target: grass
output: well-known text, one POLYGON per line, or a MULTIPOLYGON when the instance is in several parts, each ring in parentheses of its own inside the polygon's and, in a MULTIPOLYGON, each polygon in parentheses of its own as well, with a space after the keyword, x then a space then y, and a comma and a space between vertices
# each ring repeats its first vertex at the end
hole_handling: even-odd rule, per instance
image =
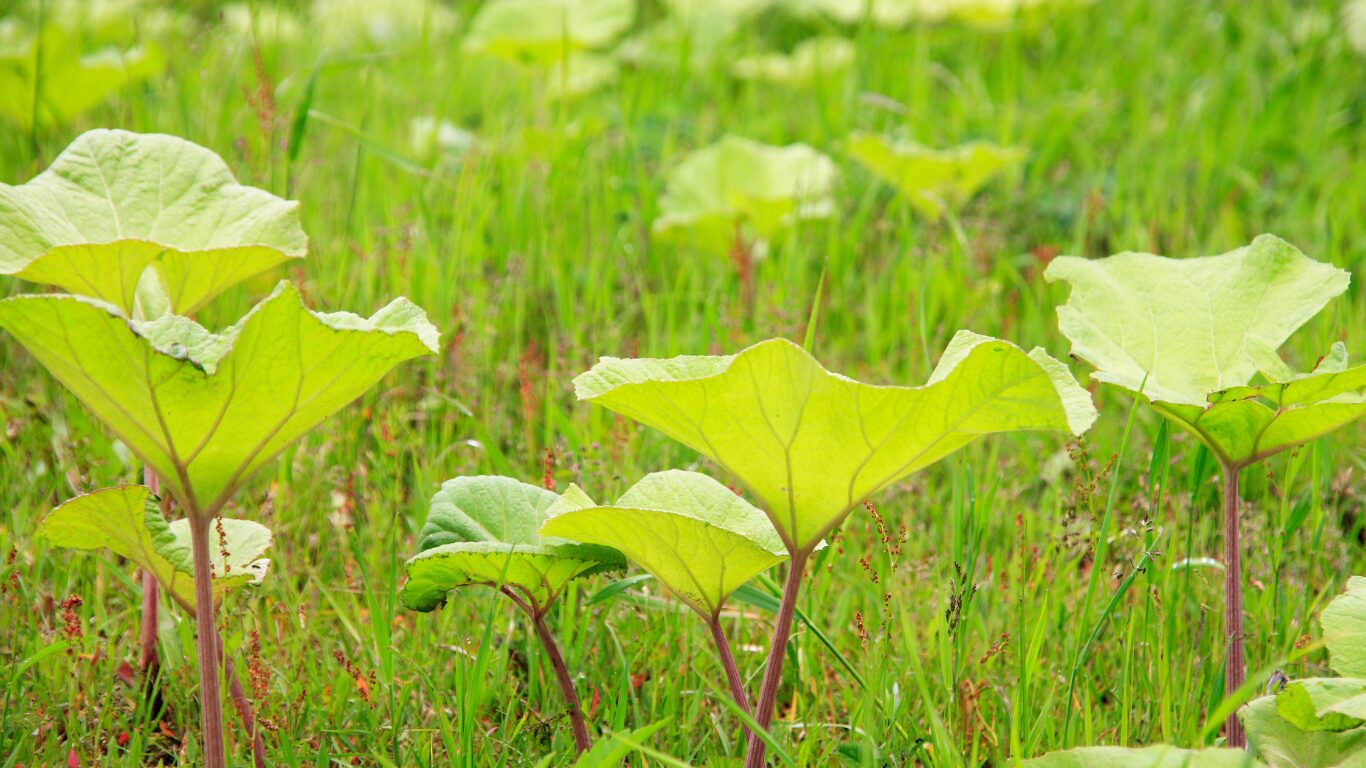
MULTIPOLYGON (((461 56, 457 37, 426 31, 392 50, 323 49, 317 35, 258 47, 215 26, 207 9, 162 41, 170 65, 162 78, 127 89, 76 124, 29 132, 0 125, 0 181, 27 181, 82 129, 104 125, 177 134, 218 150, 243 180, 301 200, 312 253, 291 276, 316 307, 369 312, 397 294, 423 305, 443 332, 442 358, 407 366, 259 475, 228 512, 275 528, 273 575, 222 612, 228 652, 263 672, 253 692, 276 765, 568 765, 573 747, 548 665, 510 607, 491 593, 465 592, 432 616, 403 611, 395 595, 438 482, 466 472, 541 477, 550 450, 554 480, 609 499, 646 472, 677 466, 715 470, 662 437, 575 401, 568 380, 602 355, 723 352, 776 334, 801 340, 821 275, 826 274, 814 350, 829 368, 872 381, 921 383, 952 332, 963 327, 1066 354, 1052 314, 1065 289, 1044 284, 1040 267, 1055 252, 1100 256, 1126 249, 1188 256, 1226 251, 1268 230, 1354 273, 1353 288, 1289 342, 1291 362, 1308 366, 1337 338, 1366 354, 1366 163, 1366 69, 1344 42, 1333 3, 1111 2, 1065 11, 1048 23, 987 32, 957 25, 848 29, 859 53, 850 77, 801 93, 731 80, 725 61, 833 29, 772 14, 746 25, 722 59, 693 71, 627 71, 616 86, 572 102, 548 102, 541 79, 509 65, 461 56), (844 170, 836 217, 808 225, 756 266, 753 311, 742 306, 736 268, 726 256, 651 240, 649 226, 671 162, 729 132, 772 143, 804 141, 834 156, 844 170), (980 138, 1029 148, 1025 166, 986 189, 951 225, 929 223, 841 153, 840 139, 855 128, 899 132, 936 146, 980 138), (408 148, 409 118, 435 113, 475 131, 479 144, 462 162, 431 166, 408 148)), ((1141 408, 1121 455, 1129 398, 1099 389, 1100 425, 1076 446, 1038 435, 985 441, 874 500, 887 535, 870 513, 855 514, 816 563, 780 699, 778 741, 794 765, 1002 765, 1055 748, 1090 743, 1210 743, 1222 719, 1220 524, 1214 461, 1141 408)), ((45 511, 76 492, 130 480, 140 470, 11 338, 0 339, 0 554, 13 553, 0 606, 0 656, 7 664, 0 765, 141 765, 156 757, 196 764, 193 624, 168 611, 162 622, 167 727, 156 726, 115 672, 135 659, 139 590, 125 565, 48 548, 32 534, 45 511), (66 633, 62 602, 75 594, 79 637, 66 633)), ((1312 643, 1317 609, 1364 565, 1366 429, 1359 426, 1270 462, 1244 480, 1249 694, 1277 667, 1297 677, 1324 666, 1312 643)), ((631 765, 716 764, 742 747, 704 628, 649 581, 597 602, 601 578, 573 590, 552 618, 597 730, 616 733, 666 720, 631 765)), ((762 588, 725 620, 743 673, 756 689, 769 621, 762 588)), ((265 279, 220 299, 200 317, 211 326, 232 322, 271 285, 265 279)), ((228 738, 239 763, 248 745, 235 731, 228 738)))

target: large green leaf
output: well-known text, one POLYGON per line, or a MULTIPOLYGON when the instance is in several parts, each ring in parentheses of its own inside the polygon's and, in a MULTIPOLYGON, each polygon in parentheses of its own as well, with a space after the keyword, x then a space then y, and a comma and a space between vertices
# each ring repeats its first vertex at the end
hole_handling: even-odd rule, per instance
MULTIPOLYGON (((184 518, 168 524, 162 515, 158 501, 144 485, 125 485, 101 490, 79 496, 55 508, 40 525, 38 533, 56 546, 82 550, 106 549, 153 573, 166 593, 192 613, 196 605, 193 578, 193 562, 188 523, 184 518)), ((258 583, 264 576, 269 561, 262 559, 272 542, 271 531, 251 520, 221 519, 221 539, 215 527, 212 548, 213 587, 216 602, 229 592, 248 584, 258 583)))
POLYGON ((1238 711, 1244 725, 1248 741, 1257 757, 1272 768, 1305 768, 1310 765, 1330 768, 1360 765, 1366 756, 1366 730, 1359 729, 1340 733, 1329 731, 1305 731, 1283 717, 1278 711, 1277 698, 1269 696, 1257 699, 1238 711))
POLYGON ((1243 465, 1331 431, 1365 413, 1366 368, 1339 370, 1337 364, 1309 376, 1289 377, 1274 350, 1348 285, 1348 274, 1307 257, 1285 241, 1265 234, 1246 247, 1218 256, 1182 260, 1129 252, 1094 261, 1066 256, 1052 261, 1045 275, 1051 281, 1064 280, 1073 286, 1068 302, 1058 309, 1060 329, 1073 342, 1073 353, 1097 368, 1091 377, 1143 395, 1159 412, 1195 434, 1229 465, 1243 465), (1268 386, 1246 386, 1260 369, 1274 380, 1268 386))
POLYGON ((594 506, 592 500, 574 485, 563 496, 510 478, 498 476, 468 476, 446 481, 431 502, 428 518, 420 534, 420 553, 406 562, 407 581, 399 594, 405 605, 414 610, 431 611, 442 603, 450 590, 470 584, 514 589, 538 611, 550 605, 571 580, 624 566, 621 554, 603 547, 541 536, 538 531, 550 513, 594 506))
POLYGON ((293 287, 284 281, 238 323, 217 336, 187 318, 172 315, 149 321, 131 320, 99 300, 62 295, 18 296, 0 302, 0 325, 12 334, 156 473, 189 514, 213 515, 245 478, 305 432, 362 394, 398 363, 438 350, 437 333, 420 309, 403 299, 396 300, 367 320, 350 313, 315 313, 308 310, 293 287))
POLYGON ((809 551, 862 500, 988 433, 1022 430, 1055 430, 1079 434, 1091 426, 1096 414, 1088 395, 1071 377, 1065 366, 1038 349, 1028 353, 1009 343, 964 331, 956 334, 926 385, 919 387, 873 386, 828 372, 801 347, 781 339, 768 340, 731 356, 689 356, 666 359, 604 359, 574 380, 578 397, 635 419, 708 456, 744 482, 756 494, 791 552, 809 551))
POLYGON ((153 77, 164 69, 164 58, 156 46, 137 47, 124 50, 110 47, 92 51, 82 51, 74 37, 55 27, 48 27, 40 37, 30 34, 22 39, 9 41, 0 40, 0 115, 26 130, 32 127, 35 115, 40 126, 63 125, 80 116, 129 84, 153 77), (40 66, 41 78, 35 74, 35 62, 40 66))
POLYGON ((650 474, 629 489, 613 506, 586 507, 551 516, 541 528, 541 533, 614 548, 649 572, 688 605, 708 619, 716 616, 729 594, 752 578, 787 558, 783 543, 765 514, 716 480, 698 473, 674 470, 650 474))
POLYGON ((1086 747, 1050 753, 1041 757, 1024 761, 1025 768, 1250 768, 1261 765, 1243 750, 1221 749, 1190 750, 1164 745, 1139 748, 1111 747, 1086 747))
POLYGON ((732 65, 732 71, 738 78, 756 80, 797 87, 806 87, 836 77, 850 68, 855 58, 855 45, 843 37, 817 37, 800 42, 789 54, 775 53, 765 53, 741 58, 732 65))
POLYGON ((277 198, 266 191, 237 184, 226 164, 213 152, 176 137, 96 129, 79 136, 42 174, 20 186, 0 185, 0 272, 34 282, 56 285, 69 292, 102 299, 130 314, 142 273, 151 266, 170 297, 172 311, 189 315, 227 287, 306 253, 307 239, 299 225, 298 204, 277 198))
POLYGON ((846 145, 849 152, 857 161, 892 185, 924 216, 936 219, 946 212, 952 212, 970 199, 990 180, 1003 171, 1019 164, 1026 157, 1023 149, 1003 147, 984 142, 973 142, 943 151, 911 144, 899 143, 877 134, 857 132, 849 137, 846 145))
POLYGON ((828 217, 833 209, 832 191, 840 172, 827 156, 804 144, 772 146, 729 135, 714 144, 689 154, 670 172, 653 227, 655 233, 687 234, 709 250, 724 252, 733 244, 738 226, 749 227, 753 236, 768 242, 800 219, 828 217))
POLYGON ((1358 678, 1366 678, 1366 577, 1352 576, 1348 581, 1345 593, 1335 598, 1323 611, 1320 618, 1326 647, 1330 655, 1330 665, 1340 675, 1358 678))
POLYGON ((464 42, 465 49, 504 58, 546 65, 554 63, 570 52, 601 47, 611 43, 631 25, 635 14, 635 0, 491 0, 481 7, 464 42))

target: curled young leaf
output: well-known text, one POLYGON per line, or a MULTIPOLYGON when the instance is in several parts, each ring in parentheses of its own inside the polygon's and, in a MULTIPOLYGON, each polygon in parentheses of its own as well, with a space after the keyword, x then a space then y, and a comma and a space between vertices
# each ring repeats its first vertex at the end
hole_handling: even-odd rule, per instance
MULTIPOLYGON (((56 507, 39 526, 38 533, 55 546, 83 550, 107 549, 153 574, 165 592, 191 613, 196 607, 188 521, 182 519, 169 523, 163 517, 158 501, 144 485, 126 485, 104 489, 79 496, 56 507)), ((213 587, 216 603, 229 592, 246 585, 260 583, 270 562, 262 558, 273 542, 270 530, 255 522, 224 518, 221 522, 222 537, 212 548, 213 587)))
POLYGON ((1222 255, 1192 259, 1176 259, 1130 252, 1095 261, 1069 257, 1054 259, 1046 273, 1047 280, 1069 282, 1073 288, 1067 303, 1058 308, 1060 329, 1073 342, 1073 353, 1095 366, 1094 378, 1143 395, 1159 412, 1198 437, 1228 466, 1243 466, 1332 431, 1366 414, 1366 365, 1345 370, 1345 350, 1334 351, 1316 373, 1294 376, 1274 352, 1288 337, 1348 286, 1348 273, 1308 258, 1283 240, 1265 234, 1246 247, 1222 255), (1248 386, 1259 371, 1272 380, 1268 385, 1248 386))
POLYGON ((743 481, 759 499, 790 552, 810 552, 860 501, 989 433, 1023 430, 1053 430, 1079 434, 1089 428, 1096 415, 1087 393, 1072 379, 1065 366, 1037 349, 1028 353, 1009 343, 964 331, 955 336, 926 385, 919 387, 875 386, 830 373, 800 347, 782 339, 768 340, 731 356, 688 356, 665 359, 604 359, 574 380, 577 396, 649 425, 706 456, 743 481))
POLYGON ((834 207, 832 191, 840 173, 829 157, 804 144, 771 146, 735 136, 726 136, 716 143, 687 155, 669 174, 652 230, 662 234, 687 234, 708 249, 723 253, 733 245, 738 227, 748 227, 754 236, 764 241, 771 240, 801 219, 827 218, 834 207))
POLYGON ((399 595, 408 608, 429 612, 441 604, 450 590, 461 586, 480 585, 511 590, 533 610, 540 611, 551 605, 570 580, 622 567, 621 554, 607 548, 541 536, 538 531, 553 507, 568 509, 593 503, 574 485, 563 496, 504 476, 469 476, 447 481, 432 499, 429 516, 420 534, 420 553, 405 563, 408 579, 399 595))
POLYGON ((315 313, 306 309, 296 289, 284 281, 237 324, 216 335, 188 319, 171 315, 150 321, 131 320, 113 307, 93 299, 63 295, 23 295, 0 301, 0 326, 11 333, 159 476, 187 514, 214 515, 246 477, 310 429, 362 394, 399 363, 438 351, 437 333, 420 309, 400 298, 367 319, 348 313, 315 313))
POLYGON ((783 543, 765 514, 717 481, 705 475, 684 471, 667 471, 648 475, 626 492, 613 506, 592 506, 551 515, 541 528, 541 533, 612 547, 653 575, 684 602, 708 620, 715 617, 732 591, 787 558, 783 543))
POLYGON ((953 212, 967 202, 990 180, 1004 171, 1021 163, 1025 156, 1025 151, 1012 147, 1002 147, 984 142, 973 142, 945 150, 933 149, 912 144, 899 143, 878 134, 857 131, 849 137, 846 145, 849 152, 858 162, 896 188, 922 216, 935 220, 946 212, 953 212))
POLYGON ((307 239, 299 225, 298 204, 237 183, 226 164, 211 151, 177 137, 97 129, 80 135, 44 172, 21 186, 0 185, 0 273, 59 287, 69 292, 103 300, 131 314, 140 281, 149 267, 169 297, 171 312, 189 315, 230 286, 307 253, 307 239))

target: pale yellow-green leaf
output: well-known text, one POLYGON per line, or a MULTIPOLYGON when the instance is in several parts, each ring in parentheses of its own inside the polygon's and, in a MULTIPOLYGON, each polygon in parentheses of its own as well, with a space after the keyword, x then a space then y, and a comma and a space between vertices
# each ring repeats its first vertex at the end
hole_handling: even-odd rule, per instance
POLYGON ((955 336, 927 385, 919 387, 874 386, 831 373, 797 345, 776 338, 730 356, 659 359, 605 359, 574 380, 578 397, 642 422, 709 457, 752 489, 791 552, 808 552, 860 502, 894 482, 941 459, 985 434, 1021 430, 1050 430, 1078 434, 1088 429, 1096 415, 1088 395, 1071 377, 1065 366, 1038 350, 1027 353, 1011 344, 964 331, 955 336))
POLYGON ((1026 152, 1018 148, 1002 147, 984 142, 973 142, 945 150, 933 149, 913 144, 897 142, 878 134, 857 131, 845 142, 849 153, 861 164, 897 189, 925 217, 937 219, 945 212, 953 212, 970 199, 994 177, 1023 161, 1026 152))
POLYGON ((733 591, 786 558, 783 543, 765 514, 719 482, 699 473, 674 470, 650 474, 633 486, 613 506, 594 506, 550 514, 540 533, 611 547, 653 575, 685 603, 708 619, 715 616, 733 591))
MULTIPOLYGON (((188 521, 181 519, 168 524, 162 515, 157 501, 146 486, 128 485, 104 489, 76 497, 55 508, 42 522, 37 533, 55 546, 81 550, 107 549, 154 575, 163 589, 183 607, 192 612, 196 605, 188 521)), ((216 602, 229 592, 248 584, 259 583, 265 574, 269 562, 262 559, 272 542, 271 531, 260 524, 245 520, 225 518, 215 524, 221 523, 222 535, 215 528, 211 550, 214 595, 216 602)))
POLYGON ((22 186, 0 185, 0 273, 110 302, 129 314, 141 276, 151 266, 166 289, 174 312, 190 314, 229 286, 306 254, 307 240, 299 224, 298 203, 281 199, 263 190, 238 184, 224 162, 213 152, 173 136, 95 129, 80 136, 42 173, 22 186))
POLYGON ((1060 330, 1073 342, 1073 353, 1097 368, 1091 377, 1143 395, 1155 409, 1201 439, 1226 464, 1241 466, 1335 430, 1366 414, 1366 367, 1345 369, 1345 350, 1334 350, 1318 373, 1291 375, 1274 350, 1348 285, 1348 274, 1307 257, 1285 241, 1265 234, 1246 247, 1218 256, 1182 260, 1130 252, 1095 261, 1066 256, 1052 261, 1045 275, 1051 281, 1064 280, 1073 286, 1068 302, 1058 309, 1060 330), (1256 373, 1289 381, 1248 386, 1256 373))
POLYGON ((150 321, 130 320, 111 306, 92 299, 55 294, 18 296, 0 302, 0 323, 156 473, 187 513, 214 514, 246 477, 311 428, 362 394, 400 362, 438 351, 437 333, 420 309, 400 298, 367 319, 348 313, 309 312, 294 287, 283 283, 237 324, 215 335, 185 317, 169 316, 150 321))
POLYGON ((805 87, 835 78, 849 69, 855 59, 855 48, 852 42, 842 37, 818 37, 801 42, 789 53, 764 53, 742 58, 732 65, 732 71, 736 77, 796 87, 805 87))
POLYGON ((466 50, 502 58, 548 66, 574 51, 604 47, 614 41, 631 25, 635 15, 635 0, 490 0, 481 7, 464 42, 466 50))
POLYGON ((419 553, 405 564, 408 579, 399 595, 407 607, 420 611, 432 611, 444 601, 449 590, 464 586, 479 585, 512 590, 538 611, 550 605, 571 580, 623 566, 621 554, 603 547, 541 536, 538 532, 549 511, 593 504, 575 485, 566 491, 564 502, 556 493, 501 476, 468 476, 446 481, 431 502, 429 516, 420 533, 419 553))
POLYGON ((39 126, 63 125, 82 115, 128 85, 154 77, 163 70, 165 63, 160 49, 153 45, 124 49, 105 47, 90 51, 82 50, 75 37, 54 26, 44 30, 41 43, 41 61, 38 62, 39 40, 35 34, 0 46, 0 115, 26 131, 32 127, 35 114, 35 82, 39 90, 36 95, 36 115, 39 126), (40 64, 41 77, 35 76, 34 63, 40 64))
POLYGON ((773 146, 734 136, 726 136, 716 143, 687 155, 669 173, 652 230, 659 234, 693 238, 706 249, 725 254, 734 242, 738 226, 744 226, 761 240, 771 240, 799 220, 829 217, 834 205, 833 190, 840 173, 830 158, 804 144, 773 146))

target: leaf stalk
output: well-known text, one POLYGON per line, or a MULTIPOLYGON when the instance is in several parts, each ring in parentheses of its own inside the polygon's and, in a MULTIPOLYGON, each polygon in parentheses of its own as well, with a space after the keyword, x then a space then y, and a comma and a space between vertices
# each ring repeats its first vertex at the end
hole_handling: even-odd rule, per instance
MULTIPOLYGON (((1239 494, 1238 487, 1240 468, 1221 461, 1222 499, 1224 511, 1224 535, 1225 629, 1228 642, 1225 671, 1225 698, 1231 697, 1242 687, 1245 680, 1245 670, 1242 605, 1242 588, 1239 531, 1239 494)), ((1246 748, 1246 736, 1236 711, 1229 715, 1225 726, 1227 747, 1246 748)))
MULTIPOLYGON (((772 720, 777 695, 781 680, 787 645, 790 635, 802 578, 809 551, 794 552, 791 558, 772 638, 764 676, 755 713, 756 721, 761 729, 767 730, 772 720)), ((765 762, 766 744, 755 732, 749 735, 744 768, 763 768, 765 762)))
POLYGON ((226 768, 221 691, 218 661, 220 656, 212 582, 212 570, 210 550, 211 519, 191 512, 188 516, 190 528, 196 600, 196 639, 198 651, 201 707, 201 725, 205 768, 226 768))

